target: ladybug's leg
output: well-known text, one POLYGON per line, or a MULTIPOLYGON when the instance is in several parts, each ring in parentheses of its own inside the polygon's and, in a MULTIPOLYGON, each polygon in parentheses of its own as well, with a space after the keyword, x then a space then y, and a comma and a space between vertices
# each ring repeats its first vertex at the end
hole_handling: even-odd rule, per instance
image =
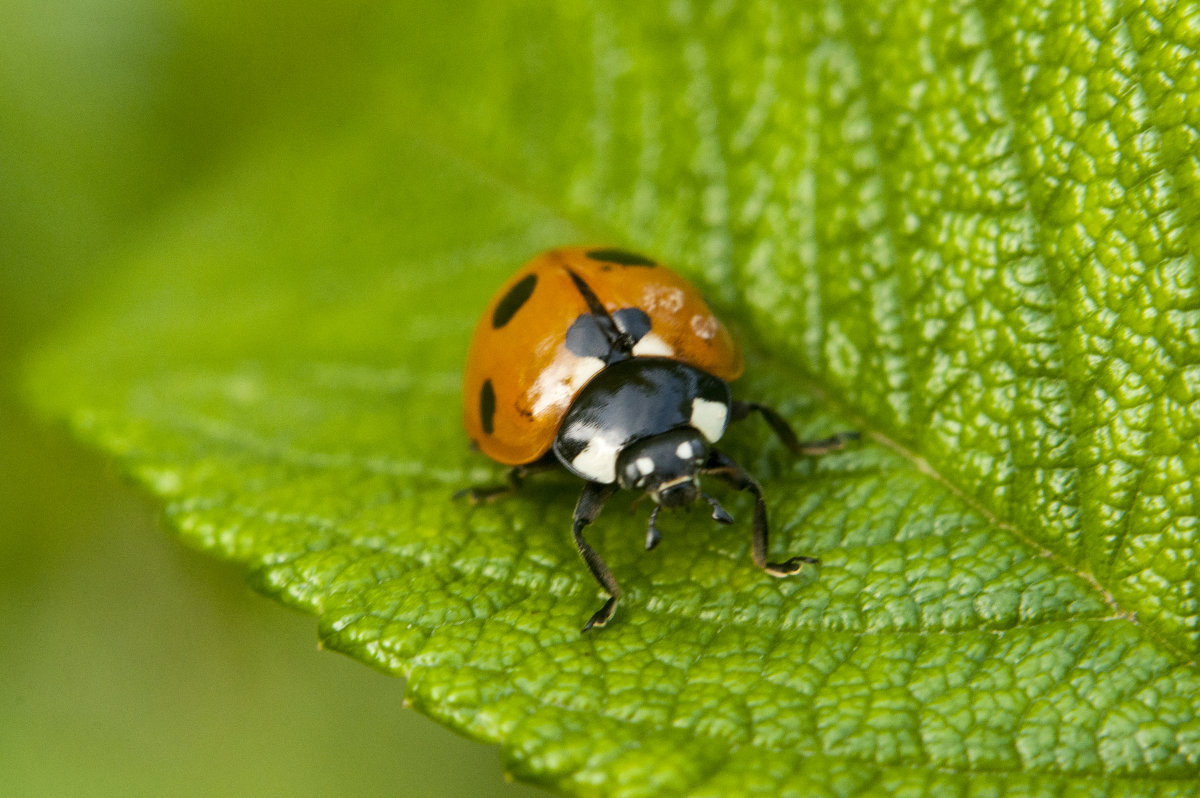
POLYGON ((805 563, 820 564, 819 559, 807 556, 795 556, 784 562, 778 563, 767 561, 768 542, 768 522, 765 502, 761 488, 755 480, 739 465, 729 457, 718 451, 713 451, 700 474, 717 476, 737 489, 749 491, 756 498, 753 519, 752 555, 755 565, 770 575, 777 577, 784 577, 798 572, 805 563))
POLYGON ((610 597, 599 611, 592 616, 581 631, 586 632, 594 626, 603 627, 614 613, 620 594, 619 586, 613 574, 600 556, 584 539, 582 535, 583 529, 595 520, 608 500, 619 487, 615 484, 605 484, 594 482, 588 482, 579 499, 574 512, 573 525, 573 537, 578 550, 593 575, 610 597))
POLYGON ((860 435, 855 431, 842 432, 824 439, 808 441, 800 441, 785 419, 778 412, 767 406, 753 402, 733 401, 731 409, 730 421, 734 422, 744 419, 752 412, 757 412, 763 417, 774 432, 787 448, 795 454, 808 455, 819 455, 844 448, 846 442, 859 439, 860 435))
POLYGON ((527 464, 512 467, 506 473, 509 484, 494 486, 478 486, 459 490, 453 495, 453 499, 467 498, 472 505, 493 501, 516 492, 522 487, 524 476, 552 469, 559 464, 551 451, 538 460, 527 464))

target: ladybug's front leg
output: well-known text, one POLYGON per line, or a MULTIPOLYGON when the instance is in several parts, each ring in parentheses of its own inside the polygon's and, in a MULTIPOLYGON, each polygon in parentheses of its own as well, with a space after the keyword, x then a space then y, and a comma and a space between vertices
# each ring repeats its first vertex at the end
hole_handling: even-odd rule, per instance
POLYGON ((574 512, 573 525, 573 537, 578 550, 593 575, 610 597, 600 610, 593 615, 581 631, 586 632, 594 626, 602 627, 610 620, 615 610, 620 594, 619 586, 613 574, 600 556, 583 538, 582 532, 585 527, 594 521, 607 501, 619 487, 615 484, 605 484, 594 482, 588 482, 579 499, 574 512))
POLYGON ((806 563, 819 564, 821 560, 808 556, 796 556, 782 563, 767 562, 768 540, 769 534, 766 507, 761 487, 744 469, 729 457, 718 451, 714 451, 700 474, 716 476, 738 489, 751 492, 755 498, 755 506, 753 518, 752 555, 755 565, 771 576, 784 577, 798 572, 806 563))
POLYGON ((795 454, 806 455, 818 455, 845 448, 846 442, 859 439, 860 435, 857 431, 842 432, 824 439, 808 441, 800 441, 785 419, 778 412, 767 406, 753 402, 733 401, 731 408, 730 421, 734 422, 744 419, 752 412, 758 412, 788 449, 795 454))

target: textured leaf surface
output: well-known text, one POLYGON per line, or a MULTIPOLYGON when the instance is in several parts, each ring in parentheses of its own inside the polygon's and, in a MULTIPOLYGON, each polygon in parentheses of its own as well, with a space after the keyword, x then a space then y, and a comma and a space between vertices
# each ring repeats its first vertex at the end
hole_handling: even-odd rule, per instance
POLYGON ((423 710, 479 738, 500 741, 514 773, 584 794, 725 793, 1106 795, 1195 794, 1200 768, 1197 481, 1200 462, 1200 290, 1194 258, 1198 217, 1196 7, 934 4, 909 1, 866 5, 748 3, 709 8, 550 10, 532 3, 380 14, 360 43, 375 95, 336 132, 276 129, 131 249, 124 278, 34 360, 30 393, 164 499, 172 523, 190 543, 248 564, 263 590, 319 615, 324 643, 410 679, 410 699, 423 710), (449 501, 454 489, 498 475, 466 449, 457 414, 460 366, 472 322, 490 292, 519 262, 546 245, 613 238, 674 261, 702 281, 754 345, 740 395, 774 401, 811 436, 855 425, 874 436, 853 452, 793 463, 749 421, 728 445, 766 483, 778 552, 819 553, 825 565, 794 580, 767 580, 748 563, 748 504, 731 498, 738 526, 717 529, 697 515, 668 518, 659 550, 640 551, 645 520, 610 506, 593 535, 627 591, 615 626, 581 639, 577 627, 597 605, 597 590, 573 550, 567 529, 576 483, 549 476, 510 501, 473 509, 449 501))

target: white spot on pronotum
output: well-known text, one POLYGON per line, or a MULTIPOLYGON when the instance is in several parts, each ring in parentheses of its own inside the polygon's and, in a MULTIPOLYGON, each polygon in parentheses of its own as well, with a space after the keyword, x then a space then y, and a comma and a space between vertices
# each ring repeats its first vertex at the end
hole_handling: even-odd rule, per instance
POLYGON ((682 460, 689 460, 693 457, 695 453, 690 442, 684 441, 677 446, 676 453, 677 457, 682 460))
POLYGON ((654 472, 655 468, 654 461, 648 456, 636 458, 635 465, 639 473, 644 476, 649 475, 654 472))
POLYGON ((674 354, 674 349, 665 341, 654 333, 648 333, 636 343, 632 349, 633 355, 641 357, 672 357, 674 354))
POLYGON ((605 484, 610 484, 616 481, 616 463, 618 452, 618 448, 601 438, 593 438, 587 445, 572 461, 572 467, 579 473, 589 480, 605 484))
POLYGON ((695 398, 692 403, 691 426, 698 430, 711 443, 716 442, 721 436, 725 430, 728 414, 728 408, 724 403, 717 401, 711 401, 700 398, 695 398))

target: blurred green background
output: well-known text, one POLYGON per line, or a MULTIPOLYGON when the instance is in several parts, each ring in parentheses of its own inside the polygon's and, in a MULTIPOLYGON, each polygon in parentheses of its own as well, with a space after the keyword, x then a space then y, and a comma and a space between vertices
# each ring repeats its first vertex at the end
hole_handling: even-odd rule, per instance
POLYGON ((266 124, 329 124, 363 81, 353 57, 355 31, 371 23, 364 4, 278 2, 238 3, 143 0, 6 0, 0 8, 0 685, 0 796, 95 795, 533 795, 541 792, 503 782, 497 749, 471 743, 402 707, 403 683, 316 648, 315 621, 253 594, 241 572, 186 550, 165 532, 150 502, 122 482, 109 465, 20 409, 15 382, 22 354, 102 283, 127 241, 266 124))

